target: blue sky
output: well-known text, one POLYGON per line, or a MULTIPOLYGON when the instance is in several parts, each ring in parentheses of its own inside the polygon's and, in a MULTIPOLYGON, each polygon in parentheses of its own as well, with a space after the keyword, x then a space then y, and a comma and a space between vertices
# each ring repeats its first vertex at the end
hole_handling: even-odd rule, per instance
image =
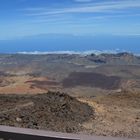
MULTIPOLYGON (((136 47, 140 46, 140 41, 138 41, 140 38, 140 0, 0 0, 0 41, 9 40, 16 40, 28 38, 31 38, 31 36, 36 36, 49 34, 53 34, 57 35, 61 34, 65 35, 82 36, 114 36, 125 38, 132 38, 130 39, 136 38, 137 42, 136 47)), ((1 46, 1 41, 0 46, 1 48, 5 45, 1 46)), ((115 48, 112 46, 113 50, 115 48)))

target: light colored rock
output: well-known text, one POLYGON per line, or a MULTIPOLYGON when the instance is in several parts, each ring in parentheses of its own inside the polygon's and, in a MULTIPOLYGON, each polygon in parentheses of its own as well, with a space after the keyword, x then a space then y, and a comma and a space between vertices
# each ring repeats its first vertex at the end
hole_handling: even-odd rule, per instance
POLYGON ((22 122, 22 119, 18 117, 16 119, 17 122, 22 122))

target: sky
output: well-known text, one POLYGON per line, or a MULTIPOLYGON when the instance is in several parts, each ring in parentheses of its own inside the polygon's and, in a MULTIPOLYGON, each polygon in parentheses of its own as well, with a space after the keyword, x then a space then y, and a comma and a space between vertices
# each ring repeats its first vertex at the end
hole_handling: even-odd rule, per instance
POLYGON ((0 52, 5 52, 11 50, 11 52, 18 51, 32 51, 36 50, 40 51, 59 50, 80 50, 102 49, 111 50, 118 49, 131 51, 140 53, 140 0, 0 0, 0 52))

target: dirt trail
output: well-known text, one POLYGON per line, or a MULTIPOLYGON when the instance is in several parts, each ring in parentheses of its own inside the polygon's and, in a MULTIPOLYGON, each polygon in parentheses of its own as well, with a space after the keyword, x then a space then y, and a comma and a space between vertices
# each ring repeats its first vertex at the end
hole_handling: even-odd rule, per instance
POLYGON ((81 101, 88 104, 95 109, 95 118, 91 118, 88 122, 83 123, 83 125, 87 130, 88 132, 93 133, 99 135, 112 136, 116 136, 135 137, 140 137, 140 94, 138 93, 122 93, 120 94, 104 96, 97 97, 92 99, 86 98, 79 99, 79 101, 81 101))

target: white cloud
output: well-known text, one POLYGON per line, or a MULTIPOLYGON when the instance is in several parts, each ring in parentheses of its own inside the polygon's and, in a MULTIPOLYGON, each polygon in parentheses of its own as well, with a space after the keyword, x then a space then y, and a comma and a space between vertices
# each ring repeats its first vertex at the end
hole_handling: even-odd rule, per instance
POLYGON ((93 53, 97 55, 104 53, 106 53, 113 54, 111 53, 115 54, 118 53, 118 49, 114 49, 116 50, 102 50, 104 51, 96 50, 82 51, 59 51, 45 52, 36 51, 30 52, 19 52, 16 54, 20 54, 35 55, 39 55, 54 54, 67 54, 71 55, 74 54, 78 54, 83 56, 92 54, 93 53))
MULTIPOLYGON (((113 12, 117 11, 124 10, 131 8, 140 8, 140 1, 138 0, 126 0, 122 1, 113 1, 107 2, 93 3, 81 5, 79 5, 75 7, 64 8, 52 9, 54 8, 50 9, 45 8, 43 9, 39 8, 33 9, 35 8, 30 8, 30 10, 25 10, 28 11, 27 15, 32 15, 33 17, 33 15, 37 16, 38 14, 38 16, 43 15, 52 15, 59 14, 80 13, 98 13, 113 12), (37 9, 41 9, 39 10, 35 10, 37 9)), ((75 0, 80 2, 84 1, 82 2, 86 1, 90 1, 88 0, 75 0)))
POLYGON ((92 2, 92 0, 75 0, 75 2, 92 2))

